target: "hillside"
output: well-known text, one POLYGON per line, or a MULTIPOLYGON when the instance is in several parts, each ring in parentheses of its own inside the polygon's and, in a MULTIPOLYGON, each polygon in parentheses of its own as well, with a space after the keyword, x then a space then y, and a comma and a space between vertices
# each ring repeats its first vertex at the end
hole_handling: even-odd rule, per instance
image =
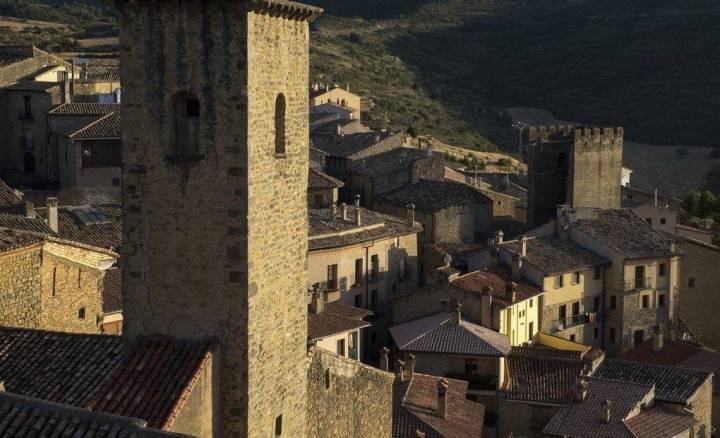
MULTIPOLYGON (((347 84, 364 97, 368 124, 376 127, 413 128, 447 142, 473 148, 514 150, 517 138, 502 110, 509 107, 544 107, 562 119, 597 124, 625 126, 628 139, 648 144, 718 146, 713 133, 720 107, 720 3, 715 0, 365 0, 308 0, 329 10, 312 28, 312 79, 347 84)), ((114 18, 101 1, 0 0, 0 15, 69 23, 70 29, 42 29, 11 31, 0 22, 0 43, 37 41, 48 49, 95 51, 113 50, 114 18)))

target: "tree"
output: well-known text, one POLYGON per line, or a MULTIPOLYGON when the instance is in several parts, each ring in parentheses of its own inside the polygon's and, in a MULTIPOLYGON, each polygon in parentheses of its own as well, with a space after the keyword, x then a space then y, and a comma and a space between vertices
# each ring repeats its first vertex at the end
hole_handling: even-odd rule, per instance
POLYGON ((681 206, 684 211, 688 213, 691 217, 696 215, 700 201, 701 194, 699 190, 693 190, 688 193, 683 201, 681 206))
POLYGON ((413 127, 415 126, 411 126, 407 128, 407 134, 414 138, 417 138, 418 134, 417 128, 413 127))
POLYGON ((706 218, 710 216, 717 210, 718 206, 717 198, 709 191, 706 190, 701 192, 699 203, 696 212, 698 217, 702 218, 706 218))

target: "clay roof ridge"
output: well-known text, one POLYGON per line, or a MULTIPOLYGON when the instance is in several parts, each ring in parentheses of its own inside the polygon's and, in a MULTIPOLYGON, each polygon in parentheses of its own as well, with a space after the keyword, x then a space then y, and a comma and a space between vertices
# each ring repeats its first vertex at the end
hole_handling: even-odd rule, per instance
POLYGON ((67 135, 67 137, 73 137, 80 133, 81 132, 97 124, 108 118, 112 117, 118 112, 116 111, 109 113, 105 115, 103 115, 86 125, 67 135))

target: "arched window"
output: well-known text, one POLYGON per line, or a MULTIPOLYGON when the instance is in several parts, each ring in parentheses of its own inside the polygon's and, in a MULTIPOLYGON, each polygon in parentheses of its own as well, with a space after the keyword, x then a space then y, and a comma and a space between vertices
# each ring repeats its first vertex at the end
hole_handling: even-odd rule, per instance
POLYGON ((26 152, 24 156, 24 172, 27 173, 35 173, 36 169, 35 157, 33 153, 29 152, 26 152))
POLYGON ((180 92, 175 95, 173 103, 174 108, 175 128, 175 158, 182 159, 195 159, 200 158, 199 133, 199 129, 200 103, 196 96, 187 92, 180 92))
POLYGON ((276 99, 275 106, 275 155, 279 157, 284 157, 286 153, 286 125, 285 121, 286 113, 286 101, 283 94, 279 94, 276 99))
POLYGON ((345 99, 344 98, 341 102, 341 106, 343 107, 347 107, 347 104, 345 99))

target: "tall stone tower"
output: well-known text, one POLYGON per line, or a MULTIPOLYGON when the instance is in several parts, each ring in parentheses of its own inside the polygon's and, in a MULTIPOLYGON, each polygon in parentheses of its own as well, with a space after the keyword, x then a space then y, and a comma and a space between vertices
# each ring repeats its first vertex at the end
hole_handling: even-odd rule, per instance
POLYGON ((308 163, 309 24, 322 10, 285 0, 116 0, 121 20, 121 72, 124 90, 122 103, 124 244, 123 259, 124 332, 129 338, 158 333, 179 336, 214 334, 219 340, 217 433, 223 436, 304 436, 306 403, 306 271, 307 231, 306 194, 308 163))
POLYGON ((528 172, 529 180, 528 203, 528 226, 533 227, 542 225, 555 217, 558 205, 566 205, 576 208, 619 208, 621 201, 621 179, 623 144, 623 128, 576 128, 572 126, 550 126, 546 127, 531 127, 528 131, 528 172))

